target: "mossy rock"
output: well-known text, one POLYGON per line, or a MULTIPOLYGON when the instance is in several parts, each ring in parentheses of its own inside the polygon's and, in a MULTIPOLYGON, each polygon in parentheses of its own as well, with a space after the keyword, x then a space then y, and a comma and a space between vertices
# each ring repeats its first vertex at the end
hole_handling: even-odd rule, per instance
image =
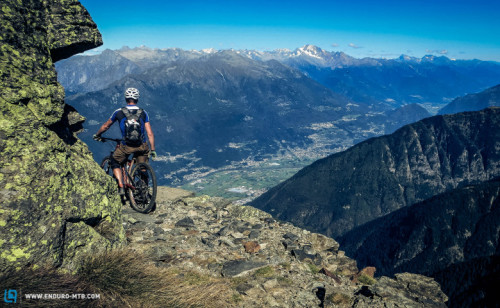
POLYGON ((124 232, 121 223, 121 204, 115 193, 115 184, 96 164, 87 146, 77 138, 76 133, 81 130, 83 119, 74 109, 64 103, 64 90, 58 82, 53 62, 102 44, 101 36, 87 11, 75 0, 29 1, 4 0, 0 6, 0 72, 0 183, 0 268, 6 271, 13 268, 20 269, 27 265, 50 264, 72 268, 74 259, 84 252, 118 246, 124 242, 124 232))

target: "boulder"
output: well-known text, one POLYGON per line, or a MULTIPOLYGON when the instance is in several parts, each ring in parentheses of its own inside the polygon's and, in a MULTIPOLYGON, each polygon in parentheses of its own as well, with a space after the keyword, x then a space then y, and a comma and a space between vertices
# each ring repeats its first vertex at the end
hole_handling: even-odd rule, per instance
POLYGON ((79 255, 120 245, 124 239, 124 232, 121 223, 121 205, 116 193, 115 183, 96 164, 87 146, 77 138, 76 134, 81 131, 84 118, 73 108, 64 103, 64 88, 57 82, 54 62, 102 44, 101 36, 87 11, 77 0, 31 1, 4 0, 0 5, 0 25, 2 30, 0 56, 0 159, 0 267, 4 271, 21 268, 27 265, 46 264, 74 268, 79 255))
POLYGON ((397 307, 401 306, 406 307, 447 307, 445 303, 449 298, 441 291, 439 284, 432 278, 416 274, 406 273, 395 274, 395 280, 384 276, 379 279, 377 283, 372 286, 365 286, 358 292, 364 296, 357 297, 353 307, 397 307))

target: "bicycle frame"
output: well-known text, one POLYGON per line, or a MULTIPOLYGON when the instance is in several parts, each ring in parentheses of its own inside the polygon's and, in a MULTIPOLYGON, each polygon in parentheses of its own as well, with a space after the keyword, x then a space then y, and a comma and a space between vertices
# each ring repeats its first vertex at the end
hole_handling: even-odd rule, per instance
MULTIPOLYGON (((155 208, 155 202, 157 186, 156 181, 156 177, 154 171, 147 162, 138 162, 136 154, 132 156, 128 155, 124 163, 120 165, 121 175, 121 182, 126 193, 120 197, 123 204, 128 200, 133 209, 141 213, 147 213, 155 208), (144 181, 143 173, 147 175, 144 181)), ((120 145, 121 139, 103 138, 99 141, 114 141, 117 145, 110 155, 106 157, 101 164, 107 174, 112 175, 118 182, 118 179, 114 176, 114 172, 110 172, 110 162, 115 152, 120 145)))
POLYGON ((133 181, 133 180, 130 175, 129 170, 132 170, 132 168, 135 162, 135 158, 131 158, 133 159, 127 159, 127 161, 121 166, 122 172, 122 180, 124 187, 134 190, 136 189, 135 186, 132 185, 133 181))
MULTIPOLYGON (((129 172, 132 168, 136 162, 136 158, 133 156, 131 160, 128 156, 126 161, 120 166, 122 173, 122 185, 123 183, 125 189, 129 189, 134 190, 136 189, 134 185, 132 185, 133 181, 133 180, 129 172)), ((105 140, 109 140, 113 141, 117 143, 115 149, 110 153, 110 157, 113 156, 115 150, 120 146, 119 142, 122 140, 110 138, 102 138, 105 140)))

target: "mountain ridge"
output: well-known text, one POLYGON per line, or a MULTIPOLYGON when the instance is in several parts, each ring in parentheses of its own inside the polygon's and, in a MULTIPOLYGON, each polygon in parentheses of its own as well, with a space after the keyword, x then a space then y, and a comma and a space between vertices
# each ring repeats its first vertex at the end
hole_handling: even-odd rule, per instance
POLYGON ((500 84, 485 90, 479 93, 469 94, 463 97, 457 98, 443 108, 439 110, 438 114, 447 114, 468 111, 475 111, 494 106, 500 106, 500 84))
POLYGON ((500 177, 489 181, 448 191, 416 204, 402 208, 387 215, 371 221, 348 232, 339 239, 339 243, 349 256, 357 260, 359 266, 376 266, 378 275, 392 275, 397 272, 406 271, 433 277, 442 285, 444 291, 450 298, 450 307, 463 307, 478 306, 480 301, 483 307, 492 306, 496 301, 496 295, 487 280, 497 280, 499 269, 493 260, 500 258, 500 239, 497 231, 500 226, 500 177))
POLYGON ((407 271, 430 275, 442 270, 452 264, 469 261, 475 258, 490 256, 499 253, 498 234, 488 232, 496 228, 495 223, 499 217, 500 177, 492 180, 473 185, 461 187, 432 197, 421 202, 402 208, 352 230, 340 238, 339 242, 348 255, 356 259, 361 266, 376 266, 380 275, 392 275, 396 272, 407 271), (368 252, 367 246, 376 244, 382 238, 388 247, 372 249, 368 252), (391 255, 394 259, 398 255, 397 260, 388 261, 391 255), (433 238, 431 241, 423 238, 433 238))
POLYGON ((318 161, 300 171, 293 177, 269 190, 250 204, 271 213, 276 217, 333 237, 338 237, 354 227, 403 207, 428 198, 436 194, 461 185, 489 179, 500 174, 500 157, 496 149, 497 145, 495 140, 499 140, 500 108, 490 108, 477 112, 469 112, 452 115, 431 117, 403 127, 392 134, 364 141, 343 152, 334 154, 318 161))
MULTIPOLYGON (((434 113, 454 98, 470 93, 481 91, 498 83, 500 76, 500 63, 475 60, 451 60, 445 57, 425 56, 420 59, 404 56, 394 59, 372 58, 356 59, 342 52, 329 52, 311 44, 292 50, 257 51, 253 50, 183 50, 178 48, 154 49, 146 47, 124 48, 113 51, 145 70, 158 65, 179 61, 196 59, 206 55, 221 52, 233 52, 260 61, 276 60, 284 64, 300 70, 320 83, 358 103, 374 104, 392 100, 385 108, 392 108, 410 103, 417 103, 429 106, 425 107, 434 113)), ((88 61, 91 57, 97 60, 103 54, 94 56, 77 56, 55 65, 61 75, 60 81, 69 93, 94 91, 105 87, 110 84, 103 69, 98 67, 89 70, 94 72, 101 69, 100 73, 92 75, 100 82, 86 85, 84 81, 78 85, 72 84, 65 76, 77 73, 75 80, 89 79, 90 72, 83 69, 67 72, 65 63, 88 61)), ((126 72, 122 72, 122 77, 127 76, 126 72)))
POLYGON ((186 158, 167 165, 160 166, 161 174, 172 176, 173 182, 163 184, 178 185, 184 178, 186 164, 203 172, 240 162, 247 165, 262 162, 277 156, 289 156, 301 159, 325 155, 368 137, 381 134, 385 129, 393 129, 427 115, 423 110, 400 110, 401 114, 408 115, 400 120, 389 116, 375 107, 352 103, 299 71, 274 60, 264 62, 253 60, 230 51, 206 54, 196 59, 171 62, 151 68, 146 72, 129 75, 115 82, 109 87, 99 91, 77 94, 67 98, 68 102, 77 108, 88 120, 81 138, 87 141, 97 160, 106 155, 104 148, 91 140, 93 131, 104 120, 103 115, 110 114, 121 105, 120 94, 124 88, 131 86, 139 88, 142 97, 139 104, 149 112, 154 109, 154 115, 151 119, 157 141, 168 145, 167 149, 159 149, 160 156, 166 158, 180 155, 186 158))

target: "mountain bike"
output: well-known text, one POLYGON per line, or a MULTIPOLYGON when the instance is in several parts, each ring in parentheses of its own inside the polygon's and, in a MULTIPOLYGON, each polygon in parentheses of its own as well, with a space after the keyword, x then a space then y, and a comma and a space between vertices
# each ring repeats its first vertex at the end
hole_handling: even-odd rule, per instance
MULTIPOLYGON (((132 154, 132 158, 128 157, 126 162, 121 165, 122 173, 122 181, 125 190, 125 194, 122 198, 122 203, 125 204, 127 199, 134 210, 141 213, 148 213, 154 209, 155 205, 157 189, 157 181, 154 171, 150 165, 144 162, 140 163, 136 163, 136 156, 132 154)), ((113 171, 110 164, 114 149, 110 154, 103 159, 100 165, 108 175, 114 177, 113 171)), ((123 139, 115 139, 102 137, 101 142, 112 141, 116 143, 115 151, 123 139)))

